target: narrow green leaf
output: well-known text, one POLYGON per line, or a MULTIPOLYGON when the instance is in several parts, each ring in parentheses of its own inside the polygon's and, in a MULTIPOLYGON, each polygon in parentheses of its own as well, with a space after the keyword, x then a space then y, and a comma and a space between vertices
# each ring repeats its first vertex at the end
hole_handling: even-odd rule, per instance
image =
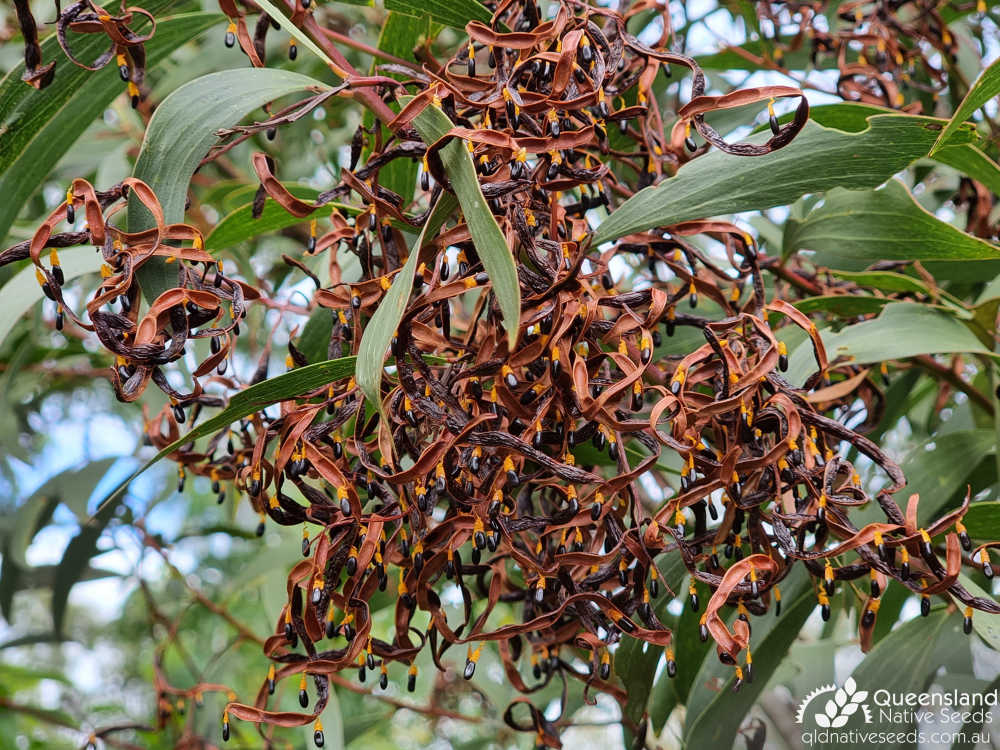
MULTIPOLYGON (((440 150, 441 159, 460 204, 474 244, 492 284, 507 329, 509 348, 513 350, 517 340, 520 316, 520 291, 515 259, 481 191, 472 158, 467 149, 455 139, 440 150)), ((431 145, 444 136, 453 126, 447 115, 437 107, 428 106, 414 119, 414 124, 424 142, 431 145)))
POLYGON ((420 251, 424 244, 424 237, 434 237, 447 218, 458 205, 455 197, 445 192, 439 199, 416 241, 406 262, 394 279, 392 284, 365 328, 357 355, 358 362, 356 374, 357 383, 370 403, 381 411, 380 391, 386 353, 403 314, 412 289, 415 272, 419 264, 420 251))
POLYGON ((947 146, 934 153, 933 158, 940 163, 947 165, 972 178, 981 182, 990 190, 995 193, 1000 193, 1000 166, 984 152, 972 144, 968 144, 960 146, 947 146))
POLYGON ((815 251, 817 264, 838 269, 843 261, 858 261, 853 265, 866 266, 881 260, 1000 260, 1000 247, 968 234, 939 219, 920 205, 901 182, 891 179, 884 187, 870 192, 837 188, 829 192, 823 205, 813 211, 802 221, 794 221, 785 233, 783 252, 787 255, 801 249, 815 251), (900 232, 900 227, 906 227, 906 232, 900 232))
MULTIPOLYGON (((846 357, 856 364, 868 364, 911 357, 923 354, 967 352, 994 356, 960 320, 938 309, 917 303, 899 302, 886 305, 879 317, 844 328, 840 332, 822 331, 822 337, 829 358, 846 357)), ((801 384, 816 368, 811 342, 806 341, 795 348, 790 357, 788 376, 790 383, 801 384)))
POLYGON ((930 295, 931 291, 922 280, 900 273, 885 271, 864 271, 860 272, 838 271, 833 271, 832 275, 839 279, 853 282, 858 285, 871 287, 890 292, 912 292, 930 295))
POLYGON ((7 551, 14 563, 26 568, 25 551, 37 533, 48 523, 55 508, 62 501, 82 520, 86 519, 86 503, 92 492, 106 473, 118 459, 114 456, 91 462, 80 468, 68 469, 49 479, 33 495, 19 506, 14 516, 14 522, 10 537, 10 545, 7 551))
MULTIPOLYGON (((599 245, 629 234, 678 222, 790 204, 803 195, 844 187, 859 189, 873 188, 927 154, 942 125, 942 120, 908 115, 876 115, 868 117, 869 128, 859 133, 846 133, 809 122, 792 143, 769 155, 758 157, 733 156, 716 150, 692 161, 680 169, 676 175, 634 195, 599 226, 594 236, 594 244, 599 245)), ((766 136, 761 135, 750 138, 757 141, 766 136)))
POLYGON ((731 748, 741 724, 798 635, 803 624, 816 605, 816 600, 811 588, 806 585, 804 576, 798 575, 794 583, 786 582, 782 584, 784 606, 780 618, 770 613, 753 620, 753 662, 754 682, 743 685, 738 693, 731 692, 735 679, 733 667, 721 664, 713 649, 709 650, 693 683, 687 705, 687 718, 685 724, 685 746, 691 748, 731 748))
MULTIPOLYGON (((401 59, 414 60, 414 50, 420 42, 429 32, 429 16, 416 17, 397 12, 388 12, 379 34, 378 49, 401 59)), ((379 181, 381 185, 401 196, 404 207, 412 202, 416 186, 418 167, 418 160, 407 158, 397 158, 382 167, 379 172, 379 181)), ((370 128, 374 121, 374 115, 368 110, 364 114, 365 125, 370 128)), ((378 66, 382 61, 375 58, 372 63, 372 75, 379 74, 378 66)), ((406 77, 399 73, 388 74, 400 81, 406 77)), ((390 105, 394 111, 398 111, 399 105, 394 103, 390 105)))
POLYGON ((98 552, 97 543, 111 517, 111 513, 102 513, 81 528, 80 532, 69 542, 57 569, 55 584, 53 588, 51 606, 54 632, 62 634, 69 594, 72 588, 80 579, 89 566, 89 562, 98 552))
MULTIPOLYGON (((23 268, 0 289, 0 308, 5 312, 0 318, 0 343, 2 343, 21 317, 45 296, 35 277, 35 266, 29 263, 23 268)), ((99 270, 103 260, 101 254, 91 246, 64 249, 59 252, 60 263, 67 281, 99 270)))
POLYGON ((261 0, 256 4, 265 12, 300 44, 312 52, 330 66, 336 66, 332 60, 317 44, 295 25, 291 21, 280 9, 268 0, 261 0))
MULTIPOLYGON (((930 155, 935 161, 955 169, 983 183, 994 192, 1000 192, 1000 166, 972 143, 956 145, 950 144, 930 155)), ((867 118, 874 115, 887 114, 896 114, 895 110, 852 102, 843 102, 810 108, 810 119, 822 126, 852 132, 862 132, 867 126, 867 118)), ((779 122, 784 123, 791 120, 792 114, 779 117, 779 122)), ((763 131, 768 125, 763 124, 756 130, 763 131)))
POLYGON ((429 15, 435 22, 463 30, 469 21, 477 20, 488 24, 492 17, 492 12, 476 0, 385 0, 385 9, 392 11, 396 11, 413 16, 429 15))
POLYGON ((24 570, 14 563, 5 546, 3 550, 3 556, 0 562, 0 612, 8 623, 12 623, 13 615, 12 601, 17 591, 23 588, 22 581, 24 574, 24 570))
MULTIPOLYGON (((71 149, 77 139, 114 99, 126 91, 114 64, 94 72, 70 64, 61 51, 53 33, 42 44, 42 60, 59 59, 58 71, 52 83, 43 90, 35 90, 20 80, 25 68, 23 62, 15 66, 0 83, 0 183, 0 242, 4 238, 20 210, 64 154, 71 149)), ((146 45, 147 69, 152 69, 178 48, 220 22, 225 17, 218 13, 195 12, 159 18, 155 35, 146 45)), ((81 59, 91 60, 97 57, 108 44, 106 36, 90 34, 74 41, 74 51, 81 59)), ((177 4, 176 0, 151 0, 142 6, 158 17, 177 4)))
POLYGON ((936 434, 931 438, 916 445, 904 456, 901 466, 907 478, 907 486, 897 495, 905 499, 915 492, 920 495, 918 521, 925 524, 938 515, 955 495, 964 496, 968 477, 982 460, 996 449, 996 436, 990 429, 979 429, 936 434))
POLYGON ((934 155, 947 145, 973 114, 991 99, 1000 95, 1000 59, 984 70, 971 88, 934 144, 931 154, 934 155))
POLYGON ((624 711, 625 717, 635 724, 641 723, 652 688, 654 675, 663 649, 636 638, 625 638, 616 652, 614 662, 615 672, 624 684, 627 695, 627 701, 624 711))
POLYGON ((891 298, 851 294, 808 297, 794 303, 795 307, 805 314, 810 314, 820 311, 826 311, 831 312, 841 317, 851 317, 868 314, 877 313, 887 304, 891 302, 891 298))
MULTIPOLYGON (((168 223, 182 221, 189 182, 201 160, 217 140, 216 131, 239 121, 258 107, 292 93, 328 89, 326 85, 312 78, 293 72, 268 68, 223 71, 203 76, 180 87, 163 100, 150 120, 133 174, 147 183, 158 196, 168 223)), ((153 299, 172 286, 171 279, 173 273, 165 263, 146 263, 140 271, 140 282, 147 299, 153 299)), ((128 219, 129 231, 137 231, 151 226, 152 216, 134 199, 129 202, 128 219)))
POLYGON ((350 356, 305 366, 292 370, 249 387, 233 396, 224 410, 203 422, 169 445, 165 447, 116 487, 100 505, 95 518, 115 501, 129 484, 165 456, 187 443, 226 428, 234 422, 279 401, 295 397, 304 392, 350 376, 354 371, 357 357, 350 356))
POLYGON ((1000 539, 1000 502, 978 502, 970 505, 963 522, 967 528, 969 536, 973 539, 987 541, 1000 539))
POLYGON ((320 362, 327 359, 333 327, 335 312, 327 308, 317 307, 309 317, 296 344, 297 347, 310 363, 320 362))

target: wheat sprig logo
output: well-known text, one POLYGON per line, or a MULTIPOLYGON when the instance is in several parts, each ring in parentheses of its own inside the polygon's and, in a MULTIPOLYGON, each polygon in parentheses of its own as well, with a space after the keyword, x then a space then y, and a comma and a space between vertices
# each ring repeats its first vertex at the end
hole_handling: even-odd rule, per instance
POLYGON ((866 724, 871 722, 870 710, 865 702, 869 694, 867 690, 858 690, 854 679, 849 677, 842 687, 831 685, 822 686, 811 692, 801 703, 796 714, 796 723, 803 724, 806 716, 810 715, 817 726, 826 729, 837 729, 846 725, 852 716, 861 710, 866 724), (818 697, 831 694, 821 710, 807 715, 807 709, 818 697))

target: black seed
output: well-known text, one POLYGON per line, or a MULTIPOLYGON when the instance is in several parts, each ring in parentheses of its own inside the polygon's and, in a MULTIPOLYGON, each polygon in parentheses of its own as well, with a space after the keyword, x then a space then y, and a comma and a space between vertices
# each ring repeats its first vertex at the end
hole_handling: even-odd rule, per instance
POLYGON ((666 663, 666 668, 667 674, 669 678, 675 678, 677 671, 677 666, 675 660, 669 659, 666 663))
POLYGON ((771 130, 774 135, 778 135, 780 128, 776 117, 773 114, 769 116, 769 125, 771 130))
POLYGON ((824 622, 829 621, 831 614, 831 609, 829 604, 822 604, 821 607, 821 617, 824 622))
POLYGON ((467 660, 464 671, 463 675, 466 680, 471 679, 474 674, 476 665, 472 660, 467 660))
POLYGON ((921 596, 921 602, 920 606, 921 616, 927 617, 930 614, 931 606, 930 596, 921 596))
POLYGON ((972 617, 965 617, 963 621, 963 631, 966 635, 971 634, 973 628, 972 617))
POLYGON ((235 45, 236 39, 235 33, 231 31, 227 31, 225 35, 224 43, 227 48, 231 48, 235 45))
POLYGON ((409 674, 407 682, 407 691, 411 693, 415 691, 416 679, 416 674, 409 674))
POLYGON ((693 139, 689 136, 684 139, 684 144, 688 151, 693 152, 697 149, 697 147, 693 139))
POLYGON ((324 733, 320 730, 314 731, 314 742, 317 747, 323 747, 325 743, 324 733))
POLYGON ((309 703, 309 699, 307 691, 304 689, 300 689, 298 696, 299 703, 302 708, 306 708, 309 703))
POLYGON ((293 61, 296 60, 298 52, 297 46, 294 43, 289 46, 288 51, 288 55, 289 59, 293 61))
POLYGON ((865 627, 871 627, 875 620, 876 615, 874 611, 870 609, 866 609, 862 617, 862 625, 865 627))
POLYGON ((228 722, 224 722, 222 726, 222 738, 224 742, 228 742, 230 735, 230 725, 228 722))

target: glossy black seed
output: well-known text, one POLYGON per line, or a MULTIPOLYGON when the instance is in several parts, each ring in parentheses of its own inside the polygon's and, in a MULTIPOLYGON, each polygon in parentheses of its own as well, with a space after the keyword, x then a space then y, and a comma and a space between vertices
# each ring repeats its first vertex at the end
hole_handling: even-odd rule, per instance
POLYGON ((831 609, 829 604, 822 604, 821 607, 821 617, 824 622, 829 621, 831 614, 831 609))
POLYGON ((684 144, 688 151, 693 152, 697 149, 697 147, 693 139, 689 136, 684 139, 684 144))
POLYGON ((309 703, 309 699, 307 691, 304 689, 300 689, 298 696, 299 703, 302 708, 306 708, 309 703))
POLYGON ((228 722, 224 722, 222 726, 222 738, 224 742, 228 742, 230 738, 230 725, 228 722))
POLYGON ((963 631, 965 635, 971 634, 973 627, 972 617, 965 617, 963 621, 963 631))
POLYGON ((289 59, 293 61, 297 59, 298 50, 296 44, 291 44, 288 49, 288 55, 289 59))
POLYGON ((929 596, 922 596, 920 606, 921 616, 929 616, 931 609, 931 601, 929 596))
POLYGON ((323 747, 325 743, 324 733, 319 730, 314 732, 313 740, 314 738, 314 744, 318 747, 323 747))
POLYGON ((787 354, 780 354, 778 362, 779 370, 785 373, 788 369, 789 363, 787 354))
POLYGON ((972 545, 971 540, 966 532, 963 531, 959 533, 959 539, 961 546, 965 551, 969 551, 972 549, 972 545))
POLYGON ((672 659, 668 659, 666 663, 666 668, 667 674, 669 678, 674 678, 677 673, 677 668, 676 661, 672 659))
POLYGON ((225 35, 224 43, 227 48, 231 48, 235 45, 236 39, 235 33, 231 31, 227 31, 225 35))
POLYGON ((876 615, 874 611, 870 609, 866 609, 862 617, 862 625, 867 628, 872 626, 874 624, 876 615))
POLYGON ((408 675, 407 686, 407 691, 411 693, 415 691, 416 681, 416 675, 412 673, 408 675))
POLYGON ((773 114, 769 116, 769 126, 773 134, 774 135, 778 135, 780 128, 776 117, 773 114))

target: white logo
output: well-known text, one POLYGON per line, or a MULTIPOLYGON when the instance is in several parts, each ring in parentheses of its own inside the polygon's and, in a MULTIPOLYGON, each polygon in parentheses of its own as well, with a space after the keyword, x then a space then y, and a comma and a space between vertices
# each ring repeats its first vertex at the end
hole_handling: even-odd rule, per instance
MULTIPOLYGON (((799 706, 795 718, 796 723, 803 724, 806 718, 810 716, 817 726, 826 729, 836 729, 845 726, 852 715, 861 709, 866 723, 872 723, 870 708, 865 702, 869 695, 868 691, 858 690, 854 678, 848 678, 842 688, 832 685, 822 686, 810 692, 799 706), (817 697, 831 693, 834 694, 827 699, 822 711, 810 714, 806 710, 817 697)), ((817 703, 816 708, 821 704, 817 703)))

